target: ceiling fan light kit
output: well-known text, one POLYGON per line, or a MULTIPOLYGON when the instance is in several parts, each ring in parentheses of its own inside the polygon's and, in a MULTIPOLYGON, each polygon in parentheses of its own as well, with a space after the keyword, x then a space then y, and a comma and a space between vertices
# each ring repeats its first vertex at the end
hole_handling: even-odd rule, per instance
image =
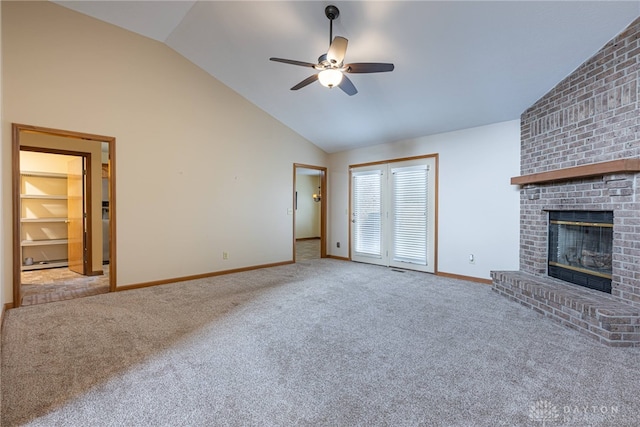
POLYGON ((313 68, 318 72, 292 87, 291 90, 298 90, 312 83, 317 80, 324 86, 330 88, 337 86, 350 96, 354 95, 358 92, 352 82, 344 73, 371 73, 388 72, 393 71, 394 67, 393 63, 360 63, 344 64, 344 59, 348 43, 347 39, 339 36, 333 37, 332 24, 334 19, 338 17, 340 12, 335 5, 330 5, 325 8, 325 14, 330 22, 330 44, 328 52, 319 56, 317 64, 293 60, 271 57, 271 61, 313 68))
POLYGON ((326 87, 331 88, 337 86, 341 83, 343 76, 342 72, 337 69, 325 69, 327 70, 320 71, 318 75, 318 79, 321 84, 326 87))

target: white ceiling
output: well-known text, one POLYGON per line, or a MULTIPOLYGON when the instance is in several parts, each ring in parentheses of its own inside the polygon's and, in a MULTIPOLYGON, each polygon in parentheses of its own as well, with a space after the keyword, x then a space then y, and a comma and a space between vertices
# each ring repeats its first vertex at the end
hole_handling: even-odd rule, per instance
POLYGON ((55 1, 67 7, 165 43, 250 101, 327 152, 406 139, 514 119, 621 31, 640 14, 640 1, 440 1, 189 1, 55 1), (268 61, 271 56, 315 63, 329 46, 329 22, 323 11, 329 3, 338 6, 341 15, 334 22, 333 34, 346 37, 349 41, 345 62, 393 62, 396 69, 390 73, 349 75, 359 92, 351 98, 339 89, 326 89, 316 82, 298 91, 288 89, 313 73, 312 69, 268 61))

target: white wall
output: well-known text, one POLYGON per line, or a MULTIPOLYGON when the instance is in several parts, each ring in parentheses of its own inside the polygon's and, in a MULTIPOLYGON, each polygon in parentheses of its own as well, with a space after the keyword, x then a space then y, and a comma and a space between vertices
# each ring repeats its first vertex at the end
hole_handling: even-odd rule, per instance
MULTIPOLYGON (((326 165, 327 154, 250 103, 163 44, 69 10, 49 2, 2 2, 3 60, 2 75, 4 116, 2 122, 2 206, 5 213, 11 205, 10 172, 10 126, 12 122, 116 137, 116 160, 117 282, 118 286, 292 260, 293 225, 292 206, 293 182, 291 172, 293 163, 326 165), (229 252, 229 260, 222 260, 222 251, 229 252)), ((3 216, 3 286, 5 302, 11 301, 11 243, 11 220, 3 216)))
POLYGON ((329 253, 336 256, 349 257, 348 240, 349 165, 439 153, 438 226, 438 272, 489 279, 491 270, 517 270, 519 246, 519 188, 510 185, 510 177, 519 175, 520 149, 520 120, 514 120, 486 126, 331 154, 329 160, 330 215, 329 220, 329 253), (471 253, 475 255, 475 264, 470 264, 468 258, 471 253), (336 242, 341 242, 341 249, 336 248, 336 242))

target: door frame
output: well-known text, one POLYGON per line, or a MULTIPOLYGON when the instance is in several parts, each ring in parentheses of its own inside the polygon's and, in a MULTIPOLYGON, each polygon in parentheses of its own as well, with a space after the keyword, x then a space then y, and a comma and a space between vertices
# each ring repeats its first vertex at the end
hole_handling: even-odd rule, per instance
MULTIPOLYGON (((19 307, 21 303, 21 272, 20 239, 21 228, 20 221, 20 153, 21 149, 20 138, 22 132, 38 133, 74 139, 85 140, 91 142, 107 143, 109 148, 109 201, 110 205, 109 214, 109 237, 110 241, 109 248, 109 291, 113 292, 116 288, 116 239, 115 202, 116 198, 115 165, 115 138, 107 136, 28 125, 12 123, 12 187, 13 259, 13 298, 12 307, 19 307)), ((25 146, 25 151, 44 151, 56 154, 81 155, 88 156, 88 152, 82 152, 60 149, 55 149, 33 146, 25 146)))
POLYGON ((326 239, 326 227, 327 205, 326 201, 328 193, 327 190, 327 169, 326 167, 303 164, 297 163, 293 163, 293 192, 292 199, 293 213, 292 230, 293 234, 292 251, 292 257, 294 264, 296 261, 296 236, 295 232, 296 220, 296 208, 297 200, 296 183, 297 171, 299 168, 316 170, 320 172, 321 181, 321 192, 322 196, 320 202, 320 218, 321 258, 327 258, 326 239))

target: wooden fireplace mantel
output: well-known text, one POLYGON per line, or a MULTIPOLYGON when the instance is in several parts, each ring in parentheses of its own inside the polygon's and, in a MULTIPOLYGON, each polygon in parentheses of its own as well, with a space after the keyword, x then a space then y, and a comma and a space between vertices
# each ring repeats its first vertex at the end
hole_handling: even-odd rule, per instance
POLYGON ((547 183, 549 182, 591 177, 619 173, 631 173, 640 172, 640 159, 622 159, 585 165, 526 175, 519 176, 511 178, 511 185, 521 185, 547 183))

